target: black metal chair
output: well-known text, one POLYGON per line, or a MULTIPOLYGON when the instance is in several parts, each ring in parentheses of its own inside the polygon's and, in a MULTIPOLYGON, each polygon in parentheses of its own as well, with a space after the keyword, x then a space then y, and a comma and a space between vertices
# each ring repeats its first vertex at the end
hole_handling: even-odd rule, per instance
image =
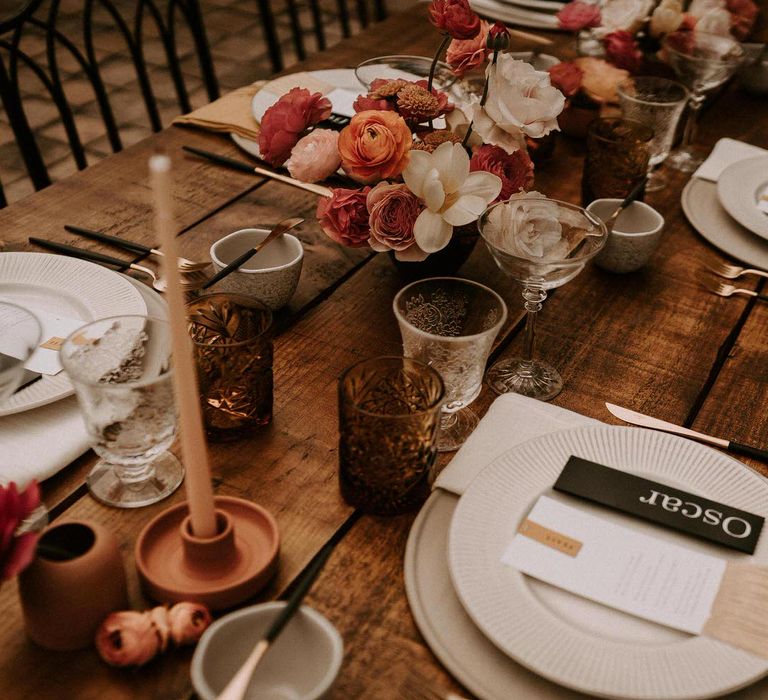
MULTIPOLYGON (((201 79, 210 100, 217 99, 219 91, 198 0, 134 0, 129 17, 120 0, 82 0, 75 14, 62 19, 61 0, 17 0, 18 9, 10 15, 0 18, 0 98, 29 177, 37 190, 50 185, 51 179, 25 108, 25 97, 29 97, 31 85, 24 83, 34 77, 55 106, 78 170, 87 167, 86 153, 78 129, 78 120, 64 90, 62 63, 63 59, 90 83, 111 151, 116 152, 123 148, 118 123, 102 73, 94 30, 94 16, 106 13, 133 64, 148 122, 153 131, 159 131, 163 125, 145 54, 145 39, 150 33, 159 38, 180 113, 191 111, 190 99, 177 50, 179 31, 190 31, 201 79), (25 47, 30 39, 39 51, 33 53, 25 47), (79 24, 78 32, 71 31, 74 24, 79 24)), ((0 207, 5 206, 6 199, 0 184, 0 207)))
POLYGON ((284 40, 274 18, 284 13, 288 16, 288 35, 287 43, 292 47, 297 59, 302 61, 309 55, 305 38, 308 34, 314 36, 315 51, 323 51, 327 46, 326 34, 329 25, 338 22, 342 36, 346 38, 352 36, 356 27, 366 28, 372 21, 379 21, 385 19, 387 15, 385 0, 354 0, 354 12, 350 8, 351 2, 344 0, 283 0, 279 3, 272 0, 257 0, 263 26, 264 35, 274 72, 281 71, 285 67, 284 40), (302 20, 302 13, 309 14, 308 28, 302 20))

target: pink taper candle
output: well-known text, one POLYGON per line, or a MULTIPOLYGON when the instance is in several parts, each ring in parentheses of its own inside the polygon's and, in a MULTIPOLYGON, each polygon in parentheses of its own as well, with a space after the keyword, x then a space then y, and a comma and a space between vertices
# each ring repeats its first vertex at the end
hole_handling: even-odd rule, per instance
POLYGON ((167 282, 167 297, 171 330, 174 368, 174 389, 180 417, 180 432, 183 462, 185 466, 185 485, 193 535, 209 539, 217 534, 213 492, 200 405, 197 376, 185 307, 185 301, 177 265, 178 255, 171 190, 171 161, 167 155, 157 154, 150 158, 149 164, 155 208, 155 222, 157 234, 164 251, 163 272, 167 282))

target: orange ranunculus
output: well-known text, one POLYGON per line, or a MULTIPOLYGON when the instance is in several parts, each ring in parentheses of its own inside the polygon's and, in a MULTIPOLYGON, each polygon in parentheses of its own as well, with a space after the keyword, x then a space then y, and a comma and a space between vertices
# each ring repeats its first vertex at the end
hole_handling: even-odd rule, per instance
POLYGON ((409 152, 412 144, 412 135, 403 118, 393 111, 368 110, 360 112, 353 117, 350 123, 340 134, 338 145, 343 169, 353 179, 364 184, 368 184, 399 176, 407 165, 409 152))

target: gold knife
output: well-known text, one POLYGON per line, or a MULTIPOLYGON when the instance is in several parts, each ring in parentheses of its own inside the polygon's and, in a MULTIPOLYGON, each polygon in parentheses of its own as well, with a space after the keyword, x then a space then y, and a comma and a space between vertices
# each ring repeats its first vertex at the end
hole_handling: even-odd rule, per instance
POLYGON ((712 436, 683 427, 622 407, 606 402, 605 405, 611 414, 628 423, 661 431, 668 432, 711 444, 734 453, 768 462, 768 451, 748 445, 712 436))

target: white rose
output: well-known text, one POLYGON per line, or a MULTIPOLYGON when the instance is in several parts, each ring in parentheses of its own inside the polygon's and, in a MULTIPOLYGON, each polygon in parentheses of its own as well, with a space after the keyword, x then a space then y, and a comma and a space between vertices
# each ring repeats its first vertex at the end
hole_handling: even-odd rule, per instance
POLYGON ((626 30, 633 33, 639 30, 651 12, 655 4, 654 0, 608 0, 601 10, 601 26, 596 32, 602 36, 617 30, 626 30))
POLYGON ((687 12, 698 20, 712 10, 724 9, 726 5, 726 0, 692 0, 687 12))
POLYGON ((730 36, 731 16, 727 9, 712 9, 701 17, 697 22, 695 26, 695 31, 703 32, 726 37, 730 36))
POLYGON ((656 37, 674 32, 679 27, 683 20, 682 9, 682 4, 677 0, 664 0, 652 13, 650 23, 650 32, 652 36, 656 37))
POLYGON ((544 261, 560 259, 567 255, 569 247, 567 241, 563 236, 563 229, 560 219, 560 206, 536 191, 511 196, 508 201, 498 205, 491 210, 484 228, 484 234, 493 245, 509 254, 527 259, 544 261))
POLYGON ((564 108, 565 98, 559 90, 551 85, 549 74, 543 71, 538 71, 530 64, 513 58, 508 54, 499 54, 497 63, 488 67, 488 97, 484 107, 477 103, 472 105, 473 128, 482 138, 484 143, 499 146, 509 154, 517 150, 524 144, 524 136, 539 138, 558 128, 557 117, 564 108))

